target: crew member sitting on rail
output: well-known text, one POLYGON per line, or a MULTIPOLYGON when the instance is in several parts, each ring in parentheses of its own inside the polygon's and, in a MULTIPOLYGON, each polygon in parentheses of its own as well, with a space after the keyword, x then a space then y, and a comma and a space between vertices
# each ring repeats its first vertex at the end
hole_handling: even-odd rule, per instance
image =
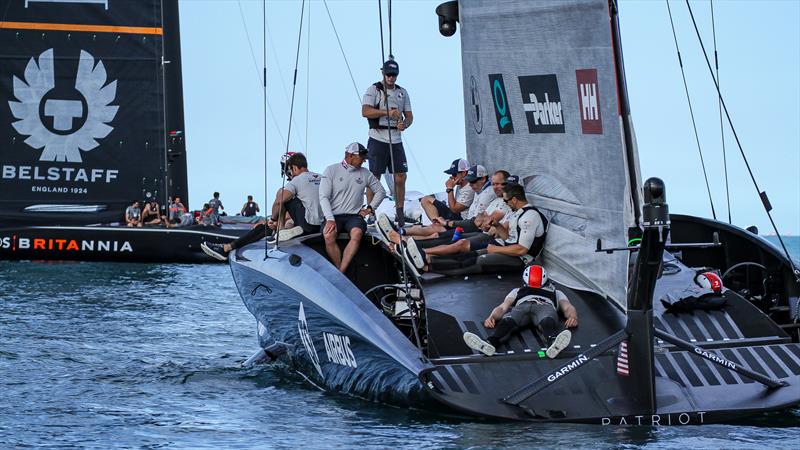
POLYGON ((187 211, 181 200, 180 196, 175 196, 174 198, 170 197, 170 202, 168 206, 168 219, 167 226, 181 226, 185 224, 181 223, 184 221, 184 216, 187 212, 187 211))
MULTIPOLYGON (((455 241, 455 230, 461 227, 460 238, 474 237, 490 230, 491 226, 500 223, 505 216, 512 211, 503 201, 503 190, 508 182, 509 173, 504 170, 498 170, 492 177, 492 189, 481 192, 475 202, 488 203, 482 211, 478 208, 469 207, 472 212, 480 211, 475 216, 465 220, 446 220, 440 217, 436 223, 428 227, 413 227, 400 230, 402 234, 417 241, 417 246, 427 248, 449 244, 455 241)), ((382 216, 378 216, 378 231, 388 240, 396 244, 400 244, 400 233, 392 230, 390 221, 382 216)), ((446 252, 441 254, 457 253, 461 251, 469 251, 468 247, 463 249, 459 249, 451 252, 446 252)), ((481 183, 472 183, 474 188, 481 183)))
POLYGON ((471 348, 492 357, 499 345, 506 342, 516 332, 532 324, 548 344, 546 355, 550 358, 555 358, 571 342, 571 333, 568 329, 558 332, 561 328, 557 312, 559 311, 566 317, 564 325, 568 328, 573 328, 578 326, 577 312, 564 293, 556 288, 553 282, 548 279, 545 269, 537 264, 524 269, 522 278, 524 285, 509 292, 502 303, 495 307, 484 323, 485 328, 494 329, 494 333, 485 341, 472 332, 465 332, 463 336, 465 343, 471 348))
POLYGON ((465 179, 469 166, 467 160, 459 158, 452 163, 449 169, 443 172, 450 175, 445 184, 447 199, 447 203, 436 199, 434 195, 430 195, 420 198, 420 203, 422 208, 429 219, 441 222, 445 220, 458 220, 465 219, 469 208, 472 203, 475 196, 475 191, 468 187, 468 183, 465 179))
POLYGON ((229 244, 201 243, 201 248, 206 254, 222 261, 227 260, 229 252, 273 234, 274 230, 280 230, 277 235, 278 241, 285 241, 301 235, 307 235, 319 232, 322 221, 322 212, 320 206, 319 188, 322 176, 308 170, 308 164, 304 153, 292 153, 286 161, 286 175, 289 180, 284 188, 278 190, 272 207, 272 214, 268 221, 261 220, 247 233, 229 244), (295 227, 283 229, 285 216, 287 211, 295 227))
POLYGON ((513 213, 508 216, 508 221, 490 227, 488 236, 479 236, 468 239, 468 243, 464 244, 457 243, 445 249, 441 247, 426 249, 424 258, 413 239, 408 240, 403 255, 418 269, 427 271, 456 270, 475 265, 481 253, 503 255, 512 263, 522 265, 533 261, 542 250, 547 232, 548 222, 544 215, 527 202, 523 186, 511 183, 504 191, 504 201, 511 209, 513 213), (445 250, 450 252, 451 256, 441 256, 445 250), (468 247, 466 253, 457 245, 468 247))
POLYGON ((141 216, 141 212, 139 200, 135 200, 131 205, 126 208, 125 215, 125 220, 128 227, 142 227, 141 216))
POLYGON ((362 236, 366 229, 365 217, 374 212, 386 196, 385 191, 380 182, 370 171, 362 167, 368 152, 362 144, 355 142, 347 145, 343 161, 327 167, 323 173, 319 189, 320 203, 325 221, 322 228, 327 253, 331 261, 343 274, 358 250, 362 236), (350 239, 342 253, 336 241, 339 232, 349 233, 350 239), (373 198, 366 208, 362 208, 365 192, 368 187, 374 193, 373 198))
MULTIPOLYGON (((428 246, 443 244, 450 242, 457 228, 461 228, 461 234, 478 233, 492 221, 487 219, 486 211, 491 203, 502 196, 502 189, 506 184, 508 172, 500 170, 494 174, 490 184, 485 168, 479 164, 471 167, 464 178, 469 184, 475 196, 466 214, 466 219, 456 220, 447 220, 443 218, 437 218, 431 226, 417 226, 401 229, 402 234, 417 240, 437 240, 428 244, 428 246), (490 185, 494 189, 489 189, 490 185)), ((391 242, 399 243, 400 235, 393 231, 391 224, 386 216, 378 216, 378 228, 384 237, 391 242)), ((500 220, 504 213, 498 213, 495 219, 500 220)))
POLYGON ((157 225, 162 223, 163 218, 159 210, 159 206, 155 198, 151 197, 142 212, 141 220, 144 225, 157 225))

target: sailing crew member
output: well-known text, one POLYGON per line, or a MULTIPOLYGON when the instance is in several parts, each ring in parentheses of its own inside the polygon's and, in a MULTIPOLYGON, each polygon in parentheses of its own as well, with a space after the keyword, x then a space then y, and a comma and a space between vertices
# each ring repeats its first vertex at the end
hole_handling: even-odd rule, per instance
POLYGON ((431 221, 459 220, 464 219, 473 200, 475 195, 475 191, 468 187, 468 182, 464 179, 470 166, 467 160, 460 158, 453 161, 451 165, 444 173, 450 175, 445 184, 447 199, 447 203, 440 200, 436 199, 434 195, 429 195, 421 198, 420 203, 422 208, 431 221))
POLYGON ((298 236, 318 233, 322 222, 322 211, 320 205, 319 189, 321 178, 319 174, 309 171, 307 160, 304 153, 292 153, 285 162, 288 181, 285 188, 279 189, 273 203, 271 216, 268 222, 264 220, 260 221, 247 233, 229 244, 202 243, 201 247, 206 254, 222 261, 227 260, 229 252, 274 234, 275 229, 280 229, 277 236, 279 241, 285 241, 298 236), (283 220, 287 212, 295 225, 291 228, 283 229, 283 220))
POLYGON ((180 196, 176 196, 172 198, 168 206, 168 217, 167 226, 175 225, 179 225, 182 223, 184 215, 188 212, 187 211, 181 200, 180 196))
POLYGON ((478 257, 484 253, 506 256, 497 259, 508 259, 508 264, 527 264, 535 260, 541 252, 547 235, 548 222, 545 216, 536 208, 528 203, 524 188, 518 184, 506 185, 503 196, 505 203, 512 211, 507 220, 490 227, 488 234, 466 239, 466 243, 457 242, 451 245, 428 248, 422 254, 413 239, 408 239, 404 254, 417 269, 428 271, 463 269, 475 265, 478 257), (468 249, 463 250, 462 246, 468 249))
POLYGON ((243 206, 240 212, 241 215, 245 217, 252 217, 256 216, 260 209, 258 204, 253 201, 253 196, 248 194, 247 198, 247 202, 243 206))
POLYGON ((139 201, 134 200, 131 205, 126 208, 125 215, 125 220, 128 227, 142 227, 141 217, 141 211, 139 201))
MULTIPOLYGON (((405 189, 408 167, 401 134, 413 123, 410 98, 407 91, 396 83, 399 72, 399 65, 391 58, 385 62, 381 70, 383 80, 368 86, 362 101, 362 116, 368 120, 369 128, 369 137, 367 147, 369 151, 369 169, 379 181, 382 174, 388 171, 393 177, 397 224, 402 227, 405 221, 403 207, 405 199, 405 189)), ((373 191, 367 191, 367 203, 372 203, 373 191)))
POLYGON ((225 209, 220 199, 219 200, 220 194, 219 192, 213 192, 213 198, 208 201, 208 205, 212 210, 211 216, 210 214, 211 225, 220 225, 219 216, 219 209, 225 209))
MULTIPOLYGON (((466 219, 450 220, 439 218, 429 226, 418 226, 402 229, 403 235, 419 241, 424 241, 427 247, 450 243, 456 231, 460 227, 462 236, 475 234, 484 230, 488 231, 490 224, 497 224, 511 211, 502 200, 503 190, 507 184, 508 172, 504 170, 500 170, 494 173, 490 181, 487 176, 485 168, 481 165, 472 166, 464 177, 475 197, 466 213, 466 219)), ((383 216, 379 216, 378 221, 378 229, 388 241, 399 243, 399 234, 391 229, 391 223, 383 216)))
POLYGON ((322 228, 327 253, 331 261, 340 271, 344 273, 358 250, 362 236, 366 231, 365 217, 374 212, 387 195, 378 178, 362 166, 369 152, 361 143, 353 142, 346 147, 343 161, 327 167, 323 173, 319 189, 319 199, 325 221, 322 228), (342 253, 336 241, 338 232, 349 233, 350 240, 342 253), (368 187, 374 193, 366 208, 362 208, 365 191, 368 187))
POLYGON ((159 206, 155 198, 151 197, 148 202, 143 211, 142 210, 141 220, 144 225, 157 225, 162 223, 163 217, 160 215, 159 206))
POLYGON ((485 328, 494 329, 494 333, 485 341, 472 332, 464 332, 463 339, 468 346, 488 356, 492 356, 500 344, 507 342, 514 333, 531 325, 538 331, 548 344, 546 355, 550 358, 554 358, 570 344, 572 332, 567 329, 559 332, 560 328, 558 310, 565 316, 564 327, 575 328, 578 324, 577 312, 564 293, 556 288, 553 282, 548 279, 545 269, 537 264, 523 270, 523 286, 510 290, 502 303, 495 307, 484 323, 485 328))

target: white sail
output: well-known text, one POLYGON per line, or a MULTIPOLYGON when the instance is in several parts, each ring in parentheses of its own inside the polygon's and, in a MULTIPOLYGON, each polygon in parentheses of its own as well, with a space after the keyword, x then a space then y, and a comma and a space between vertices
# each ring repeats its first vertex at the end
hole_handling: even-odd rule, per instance
MULTIPOLYGON (((504 169, 523 178, 532 204, 540 208, 552 222, 541 260, 555 279, 570 286, 598 291, 624 306, 627 282, 627 253, 595 253, 597 239, 602 239, 604 247, 626 246, 627 229, 635 224, 620 110, 608 0, 578 0, 557 2, 473 0, 459 2, 462 50, 467 152, 469 160, 495 170, 504 169)), ((634 149, 631 164, 638 168, 638 159, 634 149)))

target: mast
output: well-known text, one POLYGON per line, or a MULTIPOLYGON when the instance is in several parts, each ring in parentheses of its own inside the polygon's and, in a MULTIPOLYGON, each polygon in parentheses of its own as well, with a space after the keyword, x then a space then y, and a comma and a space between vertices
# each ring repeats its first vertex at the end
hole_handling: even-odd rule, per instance
POLYGON ((617 0, 609 0, 609 9, 611 16, 611 22, 612 45, 614 52, 615 69, 617 78, 617 93, 623 129, 623 142, 625 149, 628 176, 636 227, 641 225, 641 212, 642 204, 639 189, 638 155, 636 150, 632 127, 629 101, 623 61, 621 37, 620 33, 617 0))
POLYGON ((162 4, 164 33, 163 42, 163 59, 164 93, 166 140, 165 152, 166 176, 165 196, 180 196, 185 207, 189 208, 187 166, 183 101, 181 52, 179 20, 179 0, 163 0, 162 4))

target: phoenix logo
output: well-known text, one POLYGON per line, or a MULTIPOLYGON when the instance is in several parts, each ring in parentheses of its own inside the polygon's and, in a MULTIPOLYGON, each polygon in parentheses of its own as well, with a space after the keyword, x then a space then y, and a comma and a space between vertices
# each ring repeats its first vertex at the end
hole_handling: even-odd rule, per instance
POLYGON ((19 134, 28 136, 24 142, 36 150, 43 149, 39 161, 62 161, 78 163, 82 162, 81 151, 90 151, 100 144, 96 141, 105 137, 114 129, 108 125, 115 117, 119 106, 110 104, 115 100, 117 84, 116 80, 106 85, 107 74, 102 62, 98 61, 96 65, 94 57, 86 51, 81 50, 73 95, 56 90, 53 49, 42 52, 37 61, 31 57, 26 67, 23 80, 13 76, 13 89, 16 100, 8 102, 13 115, 18 121, 11 124, 19 134))

